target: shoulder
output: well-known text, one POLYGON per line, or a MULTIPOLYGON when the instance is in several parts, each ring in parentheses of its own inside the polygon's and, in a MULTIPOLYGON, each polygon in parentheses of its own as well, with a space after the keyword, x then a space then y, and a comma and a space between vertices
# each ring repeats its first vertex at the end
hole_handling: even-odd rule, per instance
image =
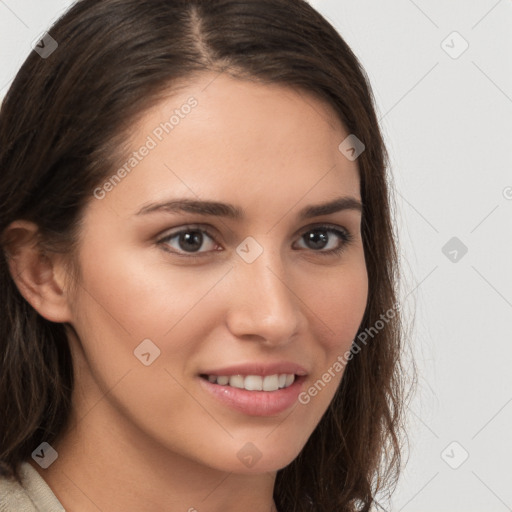
POLYGON ((8 479, 0 476, 0 512, 12 512, 16 510, 31 512, 36 510, 23 487, 14 479, 8 479))
POLYGON ((9 479, 0 477, 0 512, 65 512, 64 508, 45 481, 33 467, 27 462, 23 462, 20 468, 21 484, 14 479, 9 479))

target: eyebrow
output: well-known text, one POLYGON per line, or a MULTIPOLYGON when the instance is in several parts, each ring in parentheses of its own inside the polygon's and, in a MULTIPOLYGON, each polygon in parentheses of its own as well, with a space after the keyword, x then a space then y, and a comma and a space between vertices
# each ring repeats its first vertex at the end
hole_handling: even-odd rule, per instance
MULTIPOLYGON (((180 213, 192 213, 209 216, 223 217, 239 221, 245 218, 245 213, 243 209, 228 203, 203 200, 197 200, 185 198, 181 198, 159 203, 151 203, 141 208, 135 215, 143 215, 157 212, 180 213)), ((298 219, 303 220, 315 217, 334 213, 345 210, 354 210, 362 212, 363 206, 361 202, 354 197, 346 196, 344 197, 339 197, 329 202, 307 206, 298 212, 298 219)))

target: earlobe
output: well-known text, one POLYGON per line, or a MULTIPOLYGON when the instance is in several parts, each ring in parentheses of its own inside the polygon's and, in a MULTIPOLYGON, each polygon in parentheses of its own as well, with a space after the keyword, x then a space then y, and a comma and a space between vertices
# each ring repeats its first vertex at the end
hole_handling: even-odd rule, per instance
POLYGON ((62 260, 56 253, 46 254, 38 242, 38 226, 32 222, 19 220, 12 223, 5 230, 2 238, 4 250, 6 255, 10 273, 18 289, 22 295, 40 315, 50 321, 62 323, 71 321, 71 317, 64 286, 57 277, 62 271, 62 260))

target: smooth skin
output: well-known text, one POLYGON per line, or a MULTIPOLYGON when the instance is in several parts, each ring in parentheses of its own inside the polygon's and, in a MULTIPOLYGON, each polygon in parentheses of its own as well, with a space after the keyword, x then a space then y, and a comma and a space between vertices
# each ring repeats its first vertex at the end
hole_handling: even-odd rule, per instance
POLYGON ((337 148, 348 134, 331 108, 318 98, 290 87, 238 80, 227 74, 203 73, 146 113, 133 128, 130 144, 133 152, 143 145, 151 133, 192 95, 198 103, 129 174, 100 200, 92 196, 85 211, 77 256, 81 279, 73 288, 64 255, 42 253, 30 240, 37 226, 22 220, 11 224, 11 271, 22 294, 44 318, 66 324, 75 368, 72 425, 53 445, 59 458, 46 470, 30 460, 69 512, 116 512, 165 511, 232 512, 236 511, 269 512, 273 506, 272 496, 276 472, 290 463, 299 453, 329 405, 343 375, 341 371, 306 405, 298 403, 277 416, 251 416, 227 407, 201 388, 198 374, 207 369, 249 362, 289 361, 302 365, 309 372, 302 389, 309 389, 353 343, 367 303, 368 281, 361 235, 361 212, 352 208, 300 221, 298 211, 343 196, 361 200, 357 161, 350 161, 337 148), (137 215, 146 206, 179 198, 199 199, 233 204, 246 212, 243 220, 161 210, 137 215), (324 248, 302 236, 327 224, 349 232, 353 239, 348 243, 323 227, 324 248), (160 356, 146 367, 133 352, 147 338, 160 349, 160 356), (264 250, 251 264, 244 261, 235 249, 249 236, 264 250), (213 235, 200 234, 197 252, 179 236, 170 237, 192 225, 213 235), (236 455, 250 441, 262 455, 252 467, 245 466, 236 455), (338 255, 326 251, 343 246, 338 255))

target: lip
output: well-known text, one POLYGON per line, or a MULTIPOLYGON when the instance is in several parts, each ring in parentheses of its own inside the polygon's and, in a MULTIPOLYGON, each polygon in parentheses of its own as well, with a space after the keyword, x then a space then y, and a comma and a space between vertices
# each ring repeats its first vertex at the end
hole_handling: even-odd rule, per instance
POLYGON ((200 372, 201 375, 211 375, 222 376, 243 375, 245 376, 250 375, 267 376, 277 374, 294 374, 298 376, 304 376, 309 373, 300 365, 290 362, 275 362, 273 363, 246 363, 234 365, 223 368, 208 369, 200 372))
MULTIPOLYGON (((198 376, 200 384, 205 391, 219 402, 231 408, 250 416, 275 416, 285 411, 298 401, 298 397, 303 386, 306 376, 296 376, 295 381, 289 387, 280 389, 275 391, 250 391, 229 386, 225 386, 211 383, 205 378, 198 376)), ((294 373, 291 371, 273 371, 265 367, 267 376, 276 373, 294 373)), ((242 373, 230 368, 221 371, 232 371, 236 373, 222 373, 217 375, 236 375, 242 373)), ((262 373, 244 373, 246 375, 262 375, 262 373)), ((251 365, 250 372, 256 371, 254 365, 251 365)), ((245 365, 243 372, 245 372, 247 367, 245 365)), ((209 374, 218 374, 213 372, 209 374)))

